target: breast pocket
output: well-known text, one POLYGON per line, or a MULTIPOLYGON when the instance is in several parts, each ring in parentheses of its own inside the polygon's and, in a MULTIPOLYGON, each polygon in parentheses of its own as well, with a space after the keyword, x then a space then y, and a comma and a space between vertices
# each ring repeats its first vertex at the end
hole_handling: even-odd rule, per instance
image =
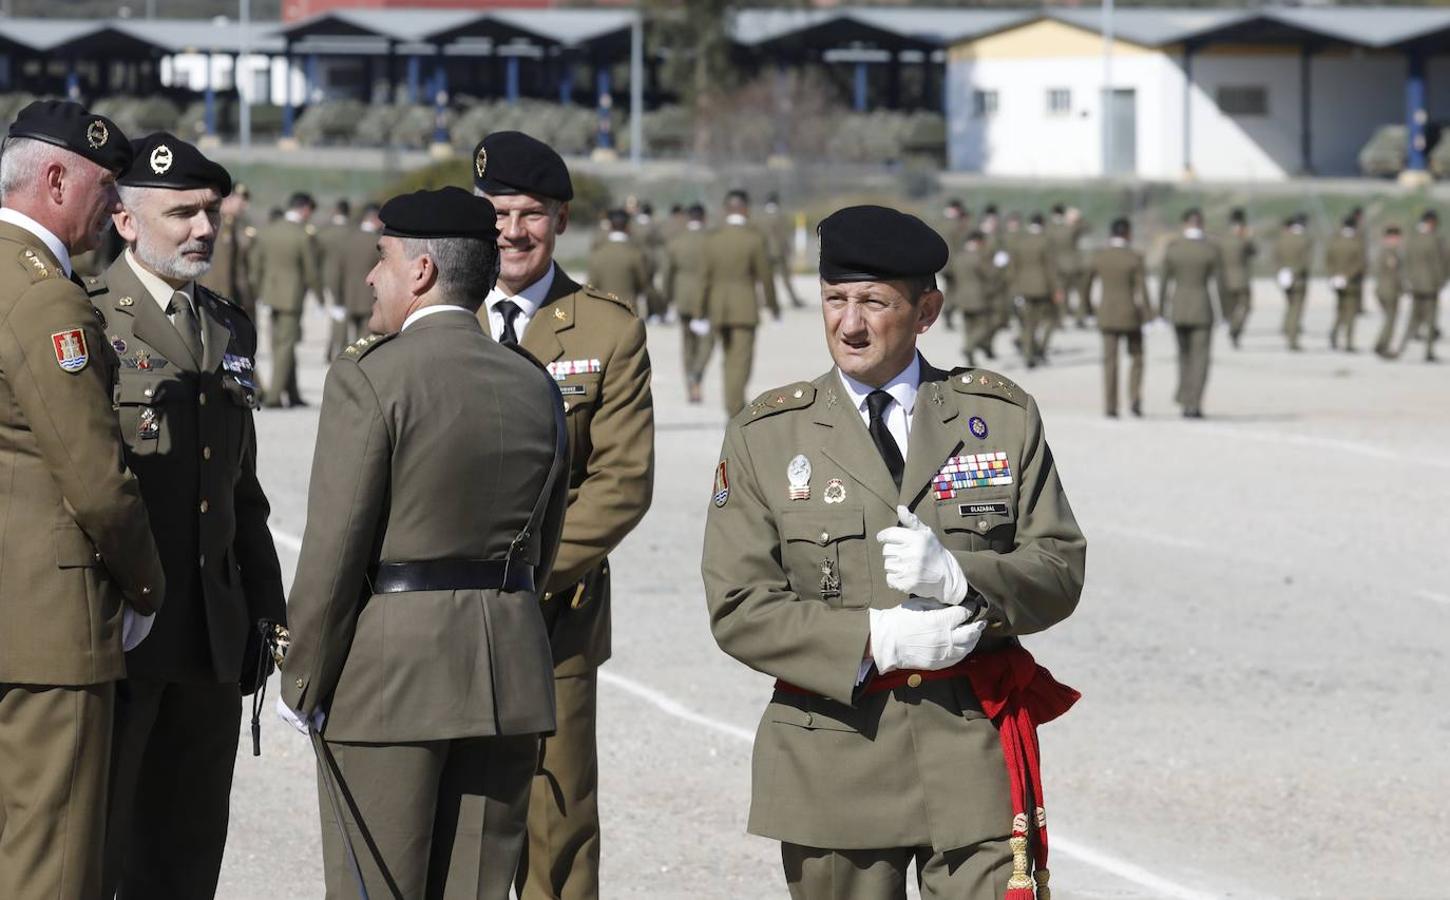
POLYGON ((819 509, 783 510, 780 520, 780 534, 783 551, 783 563, 792 589, 804 599, 819 600, 838 607, 867 607, 871 599, 871 579, 866 557, 864 510, 858 506, 827 511, 819 509))
POLYGON ((180 389, 180 385, 163 378, 149 378, 133 377, 121 379, 116 390, 117 411, 123 439, 129 452, 141 458, 170 451, 167 426, 167 404, 180 389))
POLYGON ((584 410, 593 408, 598 401, 600 392, 600 374, 572 375, 557 384, 562 396, 565 412, 572 417, 584 410))
POLYGON ((1015 546, 1016 519, 1014 499, 1009 494, 990 497, 959 498, 939 503, 938 514, 945 537, 944 543, 949 549, 970 551, 991 550, 1001 553, 1010 552, 1015 546))

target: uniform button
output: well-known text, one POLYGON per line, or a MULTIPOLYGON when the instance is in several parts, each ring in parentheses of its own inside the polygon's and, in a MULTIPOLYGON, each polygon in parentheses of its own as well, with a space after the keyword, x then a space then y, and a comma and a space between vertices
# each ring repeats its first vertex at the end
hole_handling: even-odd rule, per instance
POLYGON ((204 554, 201 554, 199 558, 199 565, 204 568, 206 564, 206 558, 204 554))
POLYGON ((93 560, 98 563, 102 561, 102 556, 100 552, 93 553, 93 560))
POLYGON ((209 504, 207 500, 202 500, 200 504, 200 512, 204 514, 208 512, 209 508, 209 504))
POLYGON ((813 723, 813 714, 808 712, 805 715, 804 724, 807 726, 811 726, 813 723))
POLYGON ((916 688, 920 686, 923 680, 921 675, 917 673, 912 673, 907 680, 907 685, 912 688, 916 688))
POLYGON ((202 393, 199 397, 199 405, 204 406, 207 404, 207 400, 208 398, 206 393, 202 393))
POLYGON ((304 680, 302 677, 298 677, 294 683, 296 688, 301 690, 304 686, 304 680))
POLYGON ((151 595, 151 589, 147 586, 143 586, 141 589, 141 594, 144 596, 151 595))
POLYGON ((209 446, 203 448, 202 456, 204 460, 210 460, 211 456, 211 450, 209 446))
POLYGON ((988 528, 988 524, 987 520, 983 519, 978 521, 977 526, 979 530, 985 532, 988 528))
POLYGON ((822 542, 826 542, 829 538, 829 534, 827 531, 823 531, 820 533, 819 540, 822 542))
POLYGON ((152 397, 154 394, 154 390, 150 388, 144 389, 143 395, 148 398, 152 397))
POLYGON ((563 406, 563 411, 568 412, 571 407, 570 401, 564 401, 563 406))

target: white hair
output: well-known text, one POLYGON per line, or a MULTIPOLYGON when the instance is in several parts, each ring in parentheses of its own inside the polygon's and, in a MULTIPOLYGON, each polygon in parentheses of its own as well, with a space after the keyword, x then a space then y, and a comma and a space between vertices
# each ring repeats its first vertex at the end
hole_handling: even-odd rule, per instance
POLYGON ((152 240, 142 210, 149 198, 156 193, 168 189, 121 185, 117 184, 117 189, 122 205, 131 217, 137 235, 135 241, 127 242, 133 254, 150 270, 164 277, 182 280, 193 280, 205 274, 211 267, 211 252, 215 246, 199 242, 189 242, 179 247, 157 247, 152 240), (185 253, 208 251, 207 259, 200 261, 187 259, 185 253))
POLYGON ((0 203, 12 194, 24 191, 45 166, 54 163, 67 164, 72 154, 68 150, 37 139, 16 137, 6 140, 0 158, 0 203))

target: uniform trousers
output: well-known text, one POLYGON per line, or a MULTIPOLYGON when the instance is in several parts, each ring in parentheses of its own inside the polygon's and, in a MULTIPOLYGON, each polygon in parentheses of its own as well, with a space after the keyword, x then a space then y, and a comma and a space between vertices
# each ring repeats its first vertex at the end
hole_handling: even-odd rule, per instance
POLYGON ((597 670, 590 668, 586 674, 555 677, 556 733, 544 738, 528 807, 528 838, 518 876, 518 896, 523 900, 586 900, 600 896, 599 879, 601 836, 598 807, 598 760, 596 740, 597 704, 597 670))
POLYGON ((1094 313, 1089 293, 1085 290, 1086 284, 1085 272, 1080 271, 1066 271, 1058 273, 1058 281, 1062 287, 1064 304, 1062 313, 1071 313, 1078 326, 1083 326, 1094 313))
POLYGON ((989 310, 963 310, 962 314, 964 322, 964 352, 970 364, 975 365, 975 356, 978 351, 992 357, 991 346, 994 335, 994 314, 989 310))
POLYGON ((330 338, 325 360, 329 362, 344 351, 348 345, 367 335, 367 324, 371 313, 357 314, 345 311, 343 318, 332 320, 330 338))
POLYGON ((1438 293, 1414 293, 1409 323, 1396 351, 1397 355, 1403 352, 1410 340, 1423 330, 1426 343, 1426 360, 1434 359, 1434 344, 1438 336, 1438 293))
POLYGON ((714 334, 722 349, 724 370, 724 404, 728 415, 732 417, 744 409, 746 388, 752 370, 755 335, 755 327, 750 325, 715 325, 714 334))
POLYGON ((296 373, 296 347, 301 339, 301 311, 284 311, 273 309, 272 314, 272 334, 271 338, 273 359, 270 382, 267 387, 266 402, 268 406, 282 406, 285 400, 295 402, 301 402, 296 373))
POLYGON ((1383 322, 1375 346, 1375 351, 1382 356, 1391 356, 1395 353, 1394 339, 1401 301, 1401 295, 1397 294, 1389 297, 1377 293, 1377 298, 1380 304, 1383 315, 1383 322))
POLYGON ((45 686, 0 683, 0 896, 9 900, 94 900, 101 895, 102 858, 115 682, 84 686, 45 686))
POLYGON ((715 339, 713 333, 697 334, 689 328, 697 317, 680 315, 682 330, 682 352, 684 369, 687 384, 696 384, 701 383, 713 350, 715 339))
POLYGON ((772 271, 783 281, 784 292, 794 308, 802 308, 804 304, 794 289, 791 276, 791 266, 784 257, 778 256, 771 259, 772 271))
POLYGON ((1045 360, 1048 338, 1054 312, 1054 304, 1050 297, 1027 297, 1023 316, 1021 348, 1024 355, 1030 365, 1045 360))
POLYGON ((1336 292, 1336 317, 1330 336, 1331 348, 1338 348, 1342 342, 1345 350, 1352 350, 1355 322, 1361 306, 1362 286, 1352 283, 1347 287, 1336 292))
POLYGON ((1002 900, 1012 871, 1012 857, 1007 837, 941 853, 929 847, 916 847, 864 850, 826 850, 782 842, 781 855, 791 900, 903 900, 907 895, 907 869, 912 862, 916 862, 918 889, 923 900, 1002 900))
POLYGON ((1251 306, 1251 294, 1248 288, 1225 289, 1222 294, 1223 312, 1229 324, 1229 334, 1236 340, 1244 331, 1251 306))
POLYGON ((1288 341, 1290 348, 1297 349, 1302 328, 1302 321, 1305 305, 1307 285, 1297 284, 1286 292, 1286 309, 1283 327, 1283 332, 1288 341))
POLYGON ((538 735, 519 735, 389 744, 314 741, 325 750, 318 774, 327 900, 354 900, 359 894, 328 792, 334 786, 369 897, 402 900, 506 900, 524 843, 529 789, 538 753, 538 735))
POLYGON ((118 683, 111 755, 110 801, 105 841, 104 896, 116 895, 125 900, 152 898, 212 897, 216 890, 228 831, 230 795, 240 728, 241 694, 237 683, 177 683, 132 678, 118 683))
POLYGON ((1128 391, 1131 407, 1136 410, 1141 408, 1141 399, 1144 368, 1143 336, 1141 329, 1129 331, 1114 331, 1106 330, 1102 331, 1104 360, 1105 411, 1111 415, 1116 415, 1119 409, 1118 398, 1119 344, 1125 343, 1130 362, 1128 382, 1128 391))
POLYGON ((1210 325, 1192 326, 1175 326, 1178 349, 1178 386, 1176 394, 1177 402, 1182 406, 1185 413, 1196 414, 1201 412, 1202 400, 1208 377, 1212 329, 1210 325))

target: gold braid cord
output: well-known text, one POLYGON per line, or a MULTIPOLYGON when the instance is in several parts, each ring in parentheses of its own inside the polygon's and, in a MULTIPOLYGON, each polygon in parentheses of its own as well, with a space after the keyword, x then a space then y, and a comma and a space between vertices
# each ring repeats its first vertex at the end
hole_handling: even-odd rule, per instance
POLYGON ((1028 840, 1026 836, 1021 834, 1014 834, 1009 841, 1013 859, 1013 872, 1007 884, 1008 890, 1032 890, 1034 881, 1028 876, 1028 840))

